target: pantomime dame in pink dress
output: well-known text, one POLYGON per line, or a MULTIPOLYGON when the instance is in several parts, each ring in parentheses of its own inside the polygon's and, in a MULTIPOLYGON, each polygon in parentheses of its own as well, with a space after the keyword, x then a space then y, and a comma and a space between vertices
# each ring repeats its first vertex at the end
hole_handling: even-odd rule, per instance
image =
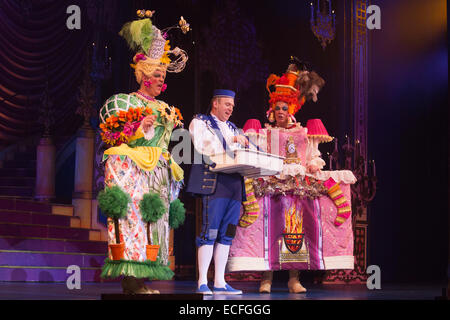
POLYGON ((317 101, 317 94, 325 82, 317 73, 308 71, 298 60, 292 59, 286 73, 281 77, 272 74, 268 79, 267 88, 270 93, 270 108, 267 113, 270 124, 266 124, 263 130, 258 120, 248 120, 244 129, 251 140, 262 150, 285 157, 282 173, 276 176, 269 176, 246 180, 247 201, 243 203, 242 214, 236 236, 231 248, 227 267, 229 272, 244 271, 264 271, 259 292, 270 292, 273 270, 289 270, 289 291, 294 293, 307 292, 300 283, 298 277, 300 270, 353 269, 354 265, 353 248, 353 237, 351 221, 351 202, 350 185, 356 182, 355 176, 349 170, 333 171, 322 170, 325 164, 318 149, 319 143, 332 141, 320 119, 309 120, 305 128, 295 120, 295 114, 305 102, 310 100, 317 101), (270 92, 272 85, 276 90, 270 92))

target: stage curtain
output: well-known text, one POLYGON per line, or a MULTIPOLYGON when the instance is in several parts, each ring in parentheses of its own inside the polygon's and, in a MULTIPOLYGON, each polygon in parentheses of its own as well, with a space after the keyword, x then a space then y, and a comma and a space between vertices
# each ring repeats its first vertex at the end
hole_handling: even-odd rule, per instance
POLYGON ((81 81, 83 66, 86 61, 86 50, 92 32, 85 14, 81 13, 81 30, 68 30, 66 22, 70 14, 66 13, 67 7, 75 3, 83 10, 84 1, 74 1, 2 0, 0 6, 0 149, 26 137, 42 134, 43 130, 43 123, 41 115, 42 107, 42 99, 45 89, 47 79, 49 96, 53 106, 52 115, 55 124, 51 133, 56 136, 68 136, 74 134, 82 122, 82 118, 74 113, 77 107, 77 88, 81 81))

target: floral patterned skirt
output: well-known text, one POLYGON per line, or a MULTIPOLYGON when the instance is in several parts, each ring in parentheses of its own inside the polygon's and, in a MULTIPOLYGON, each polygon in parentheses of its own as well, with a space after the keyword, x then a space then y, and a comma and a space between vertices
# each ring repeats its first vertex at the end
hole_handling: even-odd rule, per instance
MULTIPOLYGON (((169 222, 170 179, 169 166, 163 157, 153 171, 146 171, 141 169, 129 158, 126 156, 113 155, 108 157, 105 169, 105 186, 110 187, 116 185, 129 195, 131 199, 131 204, 129 202, 127 216, 123 219, 119 219, 120 229, 120 241, 125 244, 124 258, 119 263, 133 262, 126 267, 122 266, 119 271, 107 272, 104 267, 103 277, 115 277, 120 275, 139 276, 136 271, 130 265, 134 266, 138 265, 141 269, 149 264, 146 253, 146 244, 156 244, 160 246, 158 256, 157 265, 167 267, 169 254, 169 222), (147 223, 142 220, 139 205, 144 195, 150 192, 157 193, 160 197, 167 209, 165 214, 155 223, 150 223, 149 228, 150 242, 147 235, 147 223)), ((108 219, 108 244, 116 244, 114 225, 112 219, 108 219)), ((120 264, 116 261, 112 261, 112 256, 109 250, 109 257, 106 264, 120 264)), ((146 271, 140 276, 151 277, 151 273, 146 271)), ((154 278, 166 279, 163 277, 158 277, 153 274, 154 278)))

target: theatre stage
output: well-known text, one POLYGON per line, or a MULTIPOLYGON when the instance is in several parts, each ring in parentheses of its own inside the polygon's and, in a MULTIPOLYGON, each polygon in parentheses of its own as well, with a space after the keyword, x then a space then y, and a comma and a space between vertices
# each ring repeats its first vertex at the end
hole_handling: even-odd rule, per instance
MULTIPOLYGON (((364 285, 323 285, 311 284, 307 286, 308 292, 303 294, 289 294, 286 283, 276 282, 272 285, 272 294, 260 294, 258 290, 259 282, 229 282, 236 288, 243 290, 244 294, 232 296, 216 295, 204 296, 204 300, 433 300, 442 298, 444 285, 434 284, 382 284, 381 290, 370 290, 364 285)), ((81 283, 81 289, 68 289, 65 283, 0 282, 0 300, 100 300, 102 295, 121 294, 120 282, 94 283, 81 283)), ((154 281, 151 287, 158 290, 164 295, 171 295, 171 299, 177 298, 172 295, 180 295, 184 299, 195 293, 196 281, 154 281)))

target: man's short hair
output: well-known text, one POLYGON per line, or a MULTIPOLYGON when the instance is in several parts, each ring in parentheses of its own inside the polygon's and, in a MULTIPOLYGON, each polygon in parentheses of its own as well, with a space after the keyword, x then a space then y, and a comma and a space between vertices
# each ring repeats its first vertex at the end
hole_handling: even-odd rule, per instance
POLYGON ((209 106, 207 113, 210 113, 212 111, 213 103, 213 102, 218 100, 222 97, 219 96, 215 96, 211 98, 209 106))

